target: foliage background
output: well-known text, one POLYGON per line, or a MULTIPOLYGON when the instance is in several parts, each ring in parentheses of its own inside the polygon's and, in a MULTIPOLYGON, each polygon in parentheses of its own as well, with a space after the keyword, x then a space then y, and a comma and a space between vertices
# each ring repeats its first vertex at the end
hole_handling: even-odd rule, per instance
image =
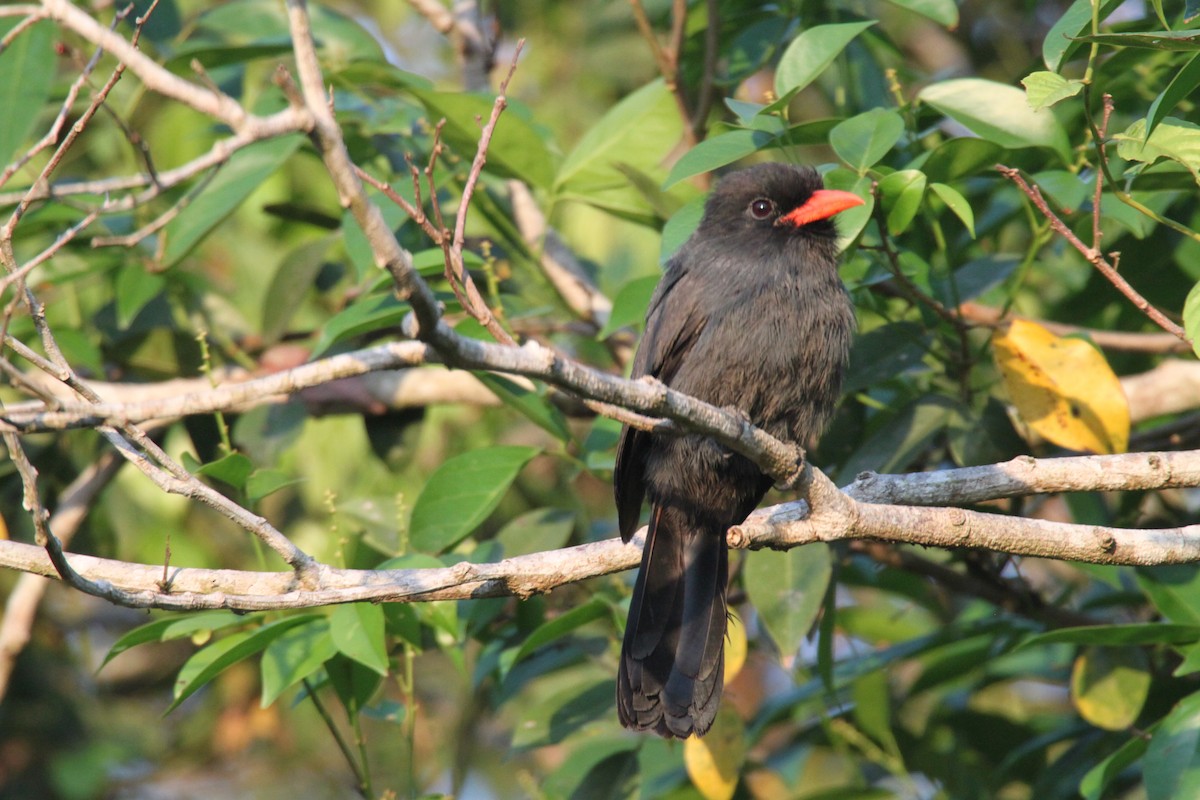
MULTIPOLYGON (((1195 641, 1200 640, 1200 582, 1195 569, 1098 567, 863 545, 747 554, 735 596, 751 644, 709 748, 729 769, 685 771, 683 747, 620 732, 612 705, 612 683, 631 574, 599 578, 540 597, 175 618, 148 617, 57 588, 49 595, 0 708, 0 778, 5 796, 347 796, 368 779, 372 795, 738 797, 1187 797, 1196 793, 1195 641), (233 643, 247 643, 214 674, 199 669, 233 643)), ((1013 424, 987 326, 963 312, 955 324, 911 292, 959 312, 962 302, 1099 332, 1154 330, 992 165, 1021 167, 1087 241, 1098 155, 1091 134, 1105 92, 1115 97, 1110 134, 1121 134, 1165 102, 1158 163, 1133 141, 1107 147, 1116 184, 1153 212, 1196 230, 1195 40, 1181 36, 1175 50, 1125 38, 1066 45, 1056 23, 1074 12, 1072 35, 1091 31, 1088 2, 688 3, 679 73, 692 110, 703 82, 707 9, 720 7, 713 105, 690 148, 682 117, 628 4, 517 2, 495 9, 501 41, 493 90, 519 36, 527 39, 468 227, 477 280, 512 331, 550 341, 584 361, 619 372, 663 258, 694 226, 707 170, 761 157, 825 165, 828 183, 868 193, 879 180, 886 241, 867 211, 842 223, 850 243, 844 274, 859 311, 861 332, 842 410, 812 458, 843 484, 863 470, 909 472, 1063 451, 1013 424), (506 180, 521 179, 613 309, 607 322, 573 312, 544 277, 538 247, 516 231, 506 180), (1019 83, 1035 70, 1088 81, 1088 87, 1034 116, 1019 83), (866 22, 823 31, 806 49, 831 58, 790 101, 763 112, 764 91, 789 90, 806 70, 789 44, 814 27, 866 22)), ((507 404, 463 402, 390 409, 349 385, 223 416, 191 417, 160 432, 168 453, 189 455, 222 490, 265 516, 321 561, 354 568, 486 561, 614 535, 608 474, 618 425, 500 386, 507 404)), ((397 335, 406 309, 379 275, 310 145, 296 135, 252 146, 215 173, 126 213, 104 215, 30 278, 69 361, 84 374, 130 385, 199 375, 231 364, 269 370, 397 335), (179 217, 130 247, 92 248, 90 237, 127 235, 180 203, 179 217)), ((451 208, 492 98, 465 94, 453 44, 405 4, 363 2, 314 7, 323 63, 355 161, 411 197, 404 155, 424 164, 438 118, 449 150, 434 178, 451 208)), ((250 108, 265 112, 286 102, 271 75, 290 56, 281 3, 262 0, 159 3, 144 30, 143 50, 191 80, 195 69, 250 108)), ((127 468, 100 497, 71 549, 139 562, 211 567, 278 569, 278 563, 229 521, 200 505, 164 493, 127 468)), ((201 155, 227 130, 125 78, 61 165, 59 180, 167 170, 201 155)), ((44 21, 15 40, 0 60, 8 113, 0 132, 5 161, 42 135, 91 47, 44 21)), ((1197 240, 1121 202, 1109 187, 1100 210, 1104 244, 1151 303, 1177 316, 1200 273, 1197 240)), ((1198 522, 1194 491, 1065 495, 1012 501, 996 509, 1021 515, 1145 528, 1198 522)), ((25 437, 49 500, 103 449, 91 430, 25 437)), ((40 252, 101 197, 37 204, 21 223, 17 261, 40 252)), ((1193 28, 1179 4, 1104 3, 1095 13, 1107 33, 1193 28)), ((1134 422, 1130 450, 1195 446, 1195 404, 1134 422)), ((0 485, 10 538, 33 540, 16 469, 5 463, 0 485)), ((1114 373, 1133 376, 1179 354, 1104 348, 1114 373)), ((401 243, 418 254, 431 246, 397 208, 385 206, 401 243)), ((432 255, 426 271, 462 332, 479 328, 460 313, 432 255)), ((645 4, 659 41, 666 41, 672 6, 645 4)), ((16 313, 7 331, 32 341, 32 322, 16 313)), ((27 167, 4 190, 29 184, 27 167)))

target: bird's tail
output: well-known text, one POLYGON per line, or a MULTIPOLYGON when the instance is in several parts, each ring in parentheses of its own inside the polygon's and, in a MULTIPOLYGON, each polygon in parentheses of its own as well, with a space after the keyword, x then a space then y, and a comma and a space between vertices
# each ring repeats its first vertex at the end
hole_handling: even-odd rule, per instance
POLYGON ((665 737, 685 738, 691 734, 704 735, 713 723, 722 692, 724 672, 724 639, 727 621, 726 592, 729 562, 724 530, 701 524, 676 507, 654 506, 641 564, 631 601, 621 655, 617 687, 617 704, 620 721, 627 728, 653 731, 665 737))

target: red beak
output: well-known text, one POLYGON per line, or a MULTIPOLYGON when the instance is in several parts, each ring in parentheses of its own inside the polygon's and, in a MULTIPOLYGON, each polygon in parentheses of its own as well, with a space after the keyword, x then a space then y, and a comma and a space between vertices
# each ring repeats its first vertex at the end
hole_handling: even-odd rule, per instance
POLYGON ((777 224, 787 223, 799 227, 819 220, 823 220, 850 208, 864 204, 864 200, 852 193, 844 191, 823 189, 814 192, 806 202, 779 219, 777 224))

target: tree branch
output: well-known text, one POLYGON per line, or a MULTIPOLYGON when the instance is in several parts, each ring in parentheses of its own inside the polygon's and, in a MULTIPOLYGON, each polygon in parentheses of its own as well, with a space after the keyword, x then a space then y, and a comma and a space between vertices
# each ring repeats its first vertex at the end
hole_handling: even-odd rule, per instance
MULTIPOLYGON (((86 579, 119 588, 130 605, 178 610, 212 609, 261 610, 308 607, 345 602, 403 602, 507 596, 529 597, 569 583, 633 568, 640 560, 644 530, 629 544, 613 539, 482 564, 461 563, 447 568, 410 570, 352 570, 321 567, 316 584, 301 588, 294 573, 173 568, 163 590, 161 565, 135 564, 79 555, 68 556, 71 567, 86 579)), ((860 539, 951 548, 980 547, 1006 553, 1107 564, 1143 565, 1186 563, 1200 559, 1200 525, 1154 530, 1136 530, 1061 523, 942 507, 923 507, 867 502, 868 486, 839 491, 821 472, 812 470, 811 515, 804 501, 760 509, 728 532, 731 547, 786 549, 812 542, 860 539)), ((1200 485, 1200 451, 1086 458, 1022 459, 990 466, 915 475, 876 476, 865 483, 888 486, 889 497, 939 502, 967 497, 977 501, 1026 494, 1096 488, 1077 473, 1082 465, 1103 476, 1102 486, 1110 491, 1200 485), (978 490, 981 479, 990 490, 978 490)), ((36 546, 0 540, 0 565, 51 577, 57 574, 46 553, 36 546)))

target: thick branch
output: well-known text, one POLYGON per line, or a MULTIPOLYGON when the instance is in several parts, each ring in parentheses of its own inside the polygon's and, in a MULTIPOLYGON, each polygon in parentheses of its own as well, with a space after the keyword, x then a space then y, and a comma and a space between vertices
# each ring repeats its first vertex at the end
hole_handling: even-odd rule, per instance
MULTIPOLYGON (((640 561, 641 534, 627 545, 616 539, 518 557, 491 564, 462 564, 440 569, 379 571, 318 568, 315 583, 301 589, 295 573, 173 568, 164 591, 161 565, 141 565, 77 555, 68 556, 71 567, 84 578, 119 589, 130 605, 183 610, 218 608, 249 610, 295 608, 356 601, 406 602, 515 595, 521 597, 546 592, 564 584, 632 568, 640 561)), ((985 548, 1007 553, 1108 564, 1175 564, 1200 560, 1200 525, 1147 531, 1059 523, 948 508, 869 503, 851 497, 869 495, 869 487, 842 493, 820 473, 813 470, 810 496, 814 513, 802 501, 761 509, 728 533, 731 546, 742 548, 768 547, 785 549, 811 542, 859 539, 954 548, 985 548)), ((1103 474, 1102 487, 1113 490, 1200 485, 1200 451, 1078 459, 1018 459, 1004 464, 911 476, 886 476, 890 497, 933 502, 935 497, 984 499, 1095 487, 1095 474, 1103 474), (1093 466, 1092 483, 1074 475, 1085 461, 1093 466), (993 489, 985 498, 974 488, 981 480, 993 489)), ((41 547, 0 540, 0 565, 52 577, 56 571, 41 547)))

